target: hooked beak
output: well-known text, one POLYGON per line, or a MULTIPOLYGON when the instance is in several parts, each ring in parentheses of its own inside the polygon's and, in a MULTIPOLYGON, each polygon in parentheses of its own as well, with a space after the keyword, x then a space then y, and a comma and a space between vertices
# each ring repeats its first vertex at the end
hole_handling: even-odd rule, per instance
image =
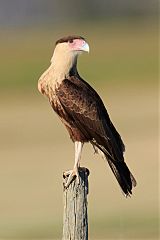
POLYGON ((89 46, 87 42, 84 42, 84 43, 81 48, 81 49, 79 50, 84 51, 89 53, 89 46))

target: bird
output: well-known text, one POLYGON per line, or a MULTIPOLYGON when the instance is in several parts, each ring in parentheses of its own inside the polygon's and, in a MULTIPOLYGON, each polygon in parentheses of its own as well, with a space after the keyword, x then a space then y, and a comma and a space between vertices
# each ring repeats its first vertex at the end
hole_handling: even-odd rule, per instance
POLYGON ((40 93, 47 97, 51 106, 67 129, 70 137, 74 144, 75 148, 74 168, 64 173, 69 175, 68 180, 65 187, 67 188, 75 177, 79 183, 79 173, 82 150, 85 143, 90 143, 94 149, 102 154, 108 163, 113 173, 119 184, 122 191, 126 197, 132 195, 132 188, 136 186, 136 181, 126 164, 124 158, 125 146, 120 135, 114 126, 111 120, 104 104, 101 98, 95 90, 84 80, 80 76, 77 69, 77 61, 80 54, 84 52, 89 52, 89 45, 85 38, 80 36, 72 35, 58 39, 55 44, 55 47, 49 68, 44 72, 38 81, 38 89, 40 93))

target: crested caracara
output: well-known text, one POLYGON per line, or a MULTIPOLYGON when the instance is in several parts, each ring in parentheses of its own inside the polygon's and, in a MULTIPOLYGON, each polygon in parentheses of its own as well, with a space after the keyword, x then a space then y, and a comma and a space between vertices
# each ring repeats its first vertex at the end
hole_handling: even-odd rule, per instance
POLYGON ((75 145, 75 161, 73 170, 69 171, 70 176, 66 185, 67 188, 75 175, 79 181, 79 176, 78 169, 80 166, 80 161, 83 145, 88 142, 92 144, 94 148, 95 148, 102 152, 118 182, 123 192, 127 196, 132 194, 132 187, 136 185, 136 181, 125 163, 123 154, 125 150, 124 144, 119 134, 110 119, 106 109, 100 97, 94 89, 85 81, 81 78, 77 70, 77 60, 79 55, 83 52, 89 52, 89 46, 83 37, 77 36, 70 36, 59 39, 56 43, 50 66, 39 79, 38 86, 39 91, 48 98, 53 110, 56 112, 67 129, 70 136, 75 145))

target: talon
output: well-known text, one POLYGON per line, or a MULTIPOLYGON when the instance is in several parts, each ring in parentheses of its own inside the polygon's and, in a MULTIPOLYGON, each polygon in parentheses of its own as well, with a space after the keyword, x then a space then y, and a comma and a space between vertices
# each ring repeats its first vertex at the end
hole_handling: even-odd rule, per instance
POLYGON ((80 179, 78 169, 72 169, 74 170, 70 170, 63 173, 65 175, 63 176, 68 176, 69 175, 67 182, 65 185, 65 188, 67 188, 70 184, 74 178, 75 177, 77 177, 78 185, 80 183, 80 179))
POLYGON ((72 170, 68 170, 68 171, 63 172, 63 176, 67 177, 67 176, 71 174, 72 170))

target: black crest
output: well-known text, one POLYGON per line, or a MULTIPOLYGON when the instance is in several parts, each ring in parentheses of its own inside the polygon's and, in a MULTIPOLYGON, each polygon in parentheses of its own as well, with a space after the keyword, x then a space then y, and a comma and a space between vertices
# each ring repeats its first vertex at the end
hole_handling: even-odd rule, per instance
POLYGON ((58 43, 71 42, 75 39, 79 39, 86 40, 84 38, 80 36, 73 35, 71 36, 64 37, 58 40, 57 40, 55 45, 60 44, 58 43))

